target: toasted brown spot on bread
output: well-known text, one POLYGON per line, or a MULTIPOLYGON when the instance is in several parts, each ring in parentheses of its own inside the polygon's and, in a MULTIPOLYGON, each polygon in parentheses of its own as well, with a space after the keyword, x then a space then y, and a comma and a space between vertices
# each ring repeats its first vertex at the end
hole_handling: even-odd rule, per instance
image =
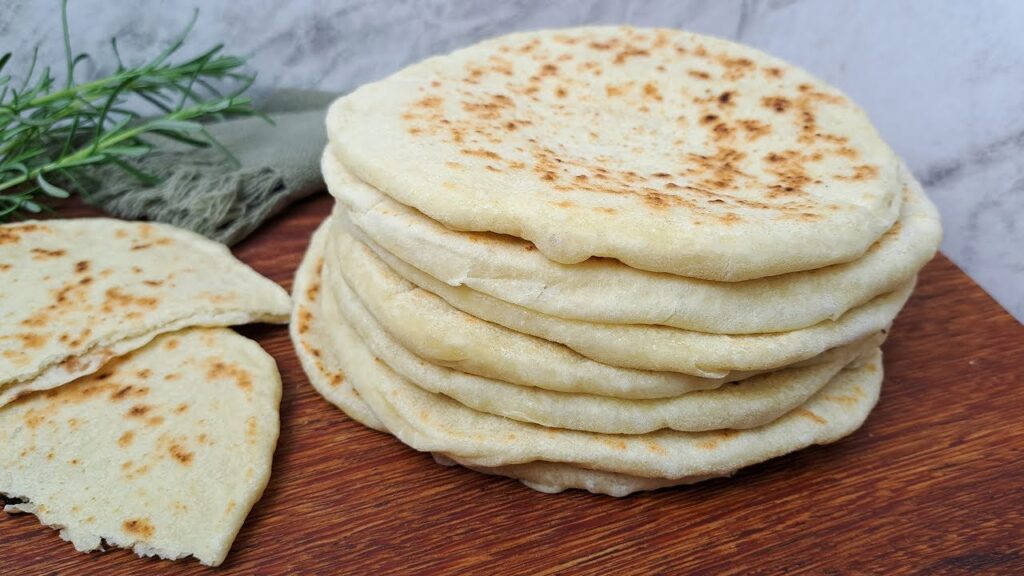
POLYGON ((50 315, 45 311, 40 311, 20 321, 21 326, 34 327, 40 327, 48 324, 51 320, 50 315))
POLYGON ((152 407, 147 405, 141 404, 133 405, 126 414, 129 418, 142 418, 152 410, 152 407))
POLYGON ((178 444, 172 444, 169 450, 172 457, 181 464, 187 466, 191 464, 195 455, 178 444))
POLYGON ((144 540, 151 539, 155 533, 155 529, 151 522, 147 519, 131 519, 123 522, 122 525, 123 530, 134 537, 144 540))
POLYGON ((130 446, 134 440, 135 432, 130 430, 125 432, 119 437, 118 441, 118 445, 122 447, 122 448, 130 446))
POLYGON ((25 224, 27 225, 0 226, 0 245, 13 244, 20 242, 22 235, 39 231, 48 231, 48 229, 40 225, 32 224, 25 224))
POLYGON ((765 107, 780 113, 786 112, 790 108, 792 104, 790 100, 781 96, 774 96, 772 97, 763 97, 761 101, 762 105, 765 107))
POLYGON ((854 167, 852 174, 846 175, 837 175, 836 178, 840 180, 860 181, 878 178, 879 172, 879 167, 872 165, 859 165, 854 167))
POLYGON ((613 61, 614 64, 621 65, 625 63, 628 58, 643 57, 650 56, 650 52, 648 50, 639 48, 637 47, 629 46, 617 53, 613 61))
POLYGON ((251 374, 241 366, 237 364, 232 364, 217 360, 210 363, 205 376, 210 380, 228 378, 233 379, 238 387, 247 391, 252 389, 253 384, 251 374))
POLYGON ((793 411, 797 415, 811 420, 818 424, 822 425, 827 424, 827 420, 810 410, 805 408, 799 408, 793 411))
POLYGON ((31 251, 35 260, 43 260, 63 257, 67 254, 66 250, 60 249, 56 249, 52 250, 40 248, 32 248, 31 251))
POLYGON ((149 393, 149 388, 141 386, 126 385, 113 392, 110 396, 111 399, 117 401, 123 400, 129 398, 136 398, 144 396, 149 393))
POLYGON ((29 349, 35 349, 43 347, 49 339, 48 335, 36 333, 21 333, 14 336, 19 340, 20 340, 23 347, 29 349))
POLYGON ((646 82, 643 87, 643 92, 646 97, 658 101, 662 101, 663 97, 657 85, 651 82, 646 82))
POLYGON ((296 319, 296 328, 299 333, 304 333, 309 330, 313 319, 312 313, 306 307, 301 307, 297 310, 296 319))
POLYGON ((502 158, 497 153, 490 150, 482 149, 462 149, 461 153, 465 155, 485 158, 497 160, 502 158))
POLYGON ((247 440, 250 444, 255 443, 256 437, 258 430, 258 426, 256 418, 252 416, 247 418, 246 425, 246 434, 247 440))

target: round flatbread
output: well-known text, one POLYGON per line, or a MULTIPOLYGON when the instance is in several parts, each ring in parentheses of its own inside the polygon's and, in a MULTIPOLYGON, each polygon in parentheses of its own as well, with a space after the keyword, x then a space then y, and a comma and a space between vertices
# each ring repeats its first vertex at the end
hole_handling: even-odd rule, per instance
POLYGON ((443 394, 474 410, 549 427, 613 434, 641 434, 666 428, 683 431, 701 431, 723 429, 746 429, 764 425, 803 404, 845 367, 862 355, 873 352, 885 340, 882 334, 822 354, 813 365, 785 369, 756 376, 711 390, 692 392, 669 398, 645 400, 625 399, 550 391, 543 385, 523 386, 473 375, 430 363, 414 355, 393 339, 354 296, 343 300, 327 295, 322 302, 321 312, 327 325, 336 326, 339 320, 352 328, 371 352, 402 377, 428 391, 443 394))
POLYGON ((638 435, 607 435, 545 427, 474 411, 447 397, 425 391, 392 371, 385 363, 373 355, 349 326, 341 321, 334 326, 335 337, 331 343, 346 369, 348 378, 390 433, 417 450, 441 453, 476 466, 496 467, 538 461, 561 462, 595 470, 652 478, 662 478, 685 482, 698 478, 730 474, 739 468, 812 445, 833 442, 859 428, 878 399, 882 379, 881 352, 859 368, 845 370, 801 407, 765 426, 743 431, 680 432, 668 430, 638 435))
POLYGON ((332 104, 326 125, 332 151, 358 178, 453 229, 501 233, 529 240, 549 259, 571 265, 595 256, 615 258, 635 268, 719 281, 741 281, 856 260, 896 221, 901 204, 899 162, 864 113, 839 91, 792 65, 736 43, 680 31, 598 27, 511 34, 415 64, 381 81, 367 84, 332 104))
POLYGON ((378 431, 386 431, 384 425, 373 413, 347 379, 333 347, 326 345, 332 339, 332 334, 321 313, 321 302, 324 292, 321 281, 321 270, 323 266, 323 251, 329 226, 326 222, 319 226, 312 236, 306 253, 296 272, 293 284, 293 294, 295 305, 289 329, 294 348, 302 366, 313 387, 323 396, 357 422, 378 431))
POLYGON ((547 315, 583 321, 616 324, 657 324, 695 331, 726 334, 786 332, 839 318, 842 314, 908 282, 934 254, 942 238, 938 212, 908 170, 903 169, 904 199, 899 220, 859 259, 845 264, 742 282, 716 282, 634 269, 614 260, 597 258, 570 265, 555 263, 537 251, 532 243, 512 236, 455 231, 409 207, 400 204, 355 178, 326 149, 321 166, 329 191, 339 200, 335 217, 352 221, 351 233, 361 240, 368 240, 407 263, 452 286, 462 286, 547 315))
MULTIPOLYGON (((662 326, 602 324, 555 318, 507 303, 463 287, 451 287, 388 254, 356 240, 335 225, 325 253, 325 280, 337 293, 351 288, 385 329, 401 343, 422 358, 463 371, 528 386, 554 382, 564 373, 567 362, 554 362, 545 354, 564 350, 556 342, 603 367, 617 367, 661 373, 673 372, 710 380, 776 369, 813 358, 829 349, 855 342, 888 328, 913 290, 912 282, 849 312, 836 321, 827 321, 809 328, 775 334, 723 335, 695 332, 662 326)), ((599 393, 585 383, 569 392, 599 393)))

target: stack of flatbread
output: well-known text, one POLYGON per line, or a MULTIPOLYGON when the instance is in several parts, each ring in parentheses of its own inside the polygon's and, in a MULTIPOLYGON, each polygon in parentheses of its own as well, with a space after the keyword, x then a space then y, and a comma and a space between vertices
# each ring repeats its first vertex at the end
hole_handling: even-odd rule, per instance
POLYGON ((880 344, 913 288, 918 270, 935 254, 941 234, 937 213, 914 179, 860 109, 841 93, 798 68, 742 45, 678 31, 619 28, 584 28, 513 34, 422 62, 337 100, 329 110, 322 169, 337 208, 314 236, 296 280, 293 338, 315 388, 352 417, 446 463, 516 478, 542 492, 579 488, 615 495, 722 476, 753 463, 848 435, 861 425, 879 397, 882 375, 880 344))
POLYGON ((194 556, 207 565, 221 564, 249 511, 267 484, 279 429, 280 378, 274 361, 257 344, 223 327, 252 322, 285 322, 292 306, 286 291, 240 262, 224 247, 195 234, 164 225, 98 219, 40 221, 0 226, 0 494, 7 498, 6 512, 31 512, 81 551, 102 549, 105 544, 172 559, 194 556))

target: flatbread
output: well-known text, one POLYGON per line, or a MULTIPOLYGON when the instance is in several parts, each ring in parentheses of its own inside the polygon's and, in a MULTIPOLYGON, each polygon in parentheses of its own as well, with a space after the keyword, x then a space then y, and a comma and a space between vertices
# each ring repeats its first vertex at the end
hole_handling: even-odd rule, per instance
POLYGON ((459 465, 484 474, 510 477, 519 481, 529 488, 549 494, 558 493, 568 489, 581 489, 597 494, 603 494, 616 497, 625 497, 635 492, 653 490, 688 483, 695 483, 719 476, 697 476, 689 478, 684 482, 677 480, 638 477, 583 468, 562 463, 548 462, 535 462, 495 467, 478 466, 466 461, 460 461, 445 455, 435 453, 434 458, 439 464, 449 466, 459 465))
MULTIPOLYGON (((320 307, 325 291, 321 289, 320 275, 323 259, 323 244, 326 234, 324 224, 316 233, 296 276, 295 293, 297 317, 292 326, 292 335, 304 367, 319 392, 351 417, 376 430, 387 432, 385 425, 354 387, 352 379, 344 378, 336 386, 323 386, 339 368, 337 364, 326 364, 346 361, 330 351, 338 344, 323 345, 334 341, 312 327, 322 328, 320 307), (302 314, 300 310, 308 310, 310 315, 302 314), (310 358, 327 360, 309 362, 310 358)), ((633 492, 701 481, 723 475, 719 472, 704 474, 692 474, 684 478, 671 479, 646 477, 594 469, 560 462, 536 461, 496 465, 487 458, 482 459, 488 464, 481 464, 474 457, 435 451, 434 456, 441 463, 450 465, 456 462, 479 472, 513 477, 534 490, 552 493, 574 488, 615 496, 625 496, 633 492)), ((852 396, 830 395, 826 400, 851 406, 861 399, 854 388, 852 396)), ((704 433, 697 435, 706 439, 705 447, 718 448, 719 434, 728 439, 729 433, 704 433)), ((342 325, 342 336, 356 337, 355 333, 342 325)), ((799 416, 806 418, 821 415, 801 412, 799 416)), ((880 360, 874 356, 870 361, 880 368, 880 360)), ((822 430, 822 443, 830 441, 822 430)), ((649 449, 659 444, 644 444, 649 449)), ((880 384, 881 374, 879 369, 877 377, 880 384)), ((530 426, 534 430, 543 428, 530 426)))
POLYGON ((685 482, 697 478, 729 474, 742 467, 809 446, 835 441, 859 427, 877 400, 882 381, 881 352, 861 367, 843 371, 804 405, 768 425, 744 431, 679 432, 669 430, 637 435, 611 435, 550 428, 474 411, 442 395, 429 393, 398 375, 371 353, 348 325, 339 320, 334 327, 335 337, 331 343, 346 369, 348 378, 387 429, 404 443, 420 451, 443 453, 476 466, 495 467, 539 461, 561 462, 590 469, 642 477, 671 479, 685 482))
POLYGON ((683 431, 702 431, 722 429, 745 429, 764 425, 803 404, 846 366, 862 355, 873 352, 884 341, 884 335, 878 334, 859 342, 824 353, 815 365, 785 369, 756 376, 712 390, 693 392, 665 399, 637 400, 549 391, 543 385, 523 386, 473 375, 433 364, 417 357, 387 334, 369 311, 352 295, 347 298, 324 297, 321 304, 322 321, 331 327, 343 322, 354 330, 371 353, 408 381, 430 392, 443 394, 474 410, 525 422, 558 428, 613 434, 641 434, 666 428, 683 431))
POLYGON ((31 222, 0 226, 0 407, 29 391, 50 389, 96 371, 110 359, 142 347, 159 334, 191 326, 222 326, 258 322, 286 322, 292 305, 285 290, 234 258, 227 248, 198 235, 166 225, 97 218, 31 222))
POLYGON ((0 493, 22 502, 7 505, 6 511, 35 513, 43 524, 55 528, 80 551, 99 550, 106 545, 133 549, 138 555, 177 559, 192 555, 210 567, 221 564, 246 517, 267 484, 278 435, 281 382, 274 361, 257 344, 229 330, 218 328, 197 328, 159 336, 144 347, 108 363, 101 371, 56 389, 28 395, 0 410, 0 493))
MULTIPOLYGON (((555 318, 501 301, 464 287, 451 287, 389 255, 355 239, 335 225, 326 252, 326 282, 337 292, 349 286, 388 332, 417 355, 436 363, 471 373, 524 385, 549 384, 563 377, 571 364, 548 355, 560 351, 554 341, 603 366, 686 374, 705 379, 728 378, 730 374, 772 370, 812 358, 829 349, 858 341, 888 327, 912 292, 912 282, 849 312, 836 321, 827 321, 806 329, 767 335, 717 335, 656 326, 602 324, 555 318)), ((576 389, 558 388, 562 391, 600 393, 583 382, 576 389)))
POLYGON ((611 324, 657 324, 695 331, 728 334, 766 333, 795 330, 840 317, 844 313, 904 284, 934 255, 942 236, 938 212, 905 166, 901 172, 905 193, 899 220, 861 258, 846 264, 741 282, 715 282, 635 269, 610 259, 595 258, 572 266, 553 262, 537 251, 532 243, 512 236, 454 231, 414 209, 398 203, 352 176, 326 149, 322 162, 323 174, 331 193, 339 200, 336 213, 356 225, 348 230, 361 240, 367 240, 422 271, 450 285, 464 286, 501 300, 556 317, 611 324))
POLYGON ((324 292, 321 281, 321 270, 323 266, 323 251, 329 227, 326 220, 317 229, 311 237, 308 249, 296 272, 293 284, 294 311, 289 330, 295 351, 306 374, 314 388, 326 399, 359 423, 378 431, 385 432, 384 426, 345 377, 341 363, 332 346, 326 345, 333 338, 330 325, 326 323, 320 310, 324 292))
POLYGON ((681 31, 594 27, 519 33, 492 39, 441 57, 430 58, 341 98, 328 109, 327 129, 332 151, 359 179, 453 229, 494 232, 527 239, 551 260, 571 265, 595 256, 615 258, 635 268, 719 281, 738 281, 816 268, 857 259, 896 221, 901 204, 899 161, 864 113, 840 92, 802 70, 746 46, 681 31))

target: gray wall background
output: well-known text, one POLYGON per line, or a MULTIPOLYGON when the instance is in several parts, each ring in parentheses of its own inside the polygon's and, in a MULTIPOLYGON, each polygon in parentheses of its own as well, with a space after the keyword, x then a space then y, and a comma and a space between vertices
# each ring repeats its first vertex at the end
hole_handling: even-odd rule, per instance
MULTIPOLYGON (((252 68, 258 72, 257 93, 276 87, 310 87, 341 92, 394 71, 411 62, 507 31, 597 23, 622 23, 683 28, 740 40, 797 63, 842 88, 867 110, 893 147, 906 159, 942 211, 947 234, 942 249, 1020 319, 1024 317, 1024 39, 1024 2, 932 0, 647 0, 511 1, 427 0, 298 0, 290 2, 229 0, 136 1, 72 0, 69 10, 74 48, 92 53, 95 60, 82 69, 84 77, 110 68, 109 38, 115 35, 128 61, 158 51, 186 25, 195 6, 202 9, 188 46, 195 51, 224 42, 230 52, 250 55, 252 68)), ((14 72, 24 65, 33 46, 39 45, 41 62, 62 66, 57 0, 0 0, 0 52, 15 51, 14 72)))

